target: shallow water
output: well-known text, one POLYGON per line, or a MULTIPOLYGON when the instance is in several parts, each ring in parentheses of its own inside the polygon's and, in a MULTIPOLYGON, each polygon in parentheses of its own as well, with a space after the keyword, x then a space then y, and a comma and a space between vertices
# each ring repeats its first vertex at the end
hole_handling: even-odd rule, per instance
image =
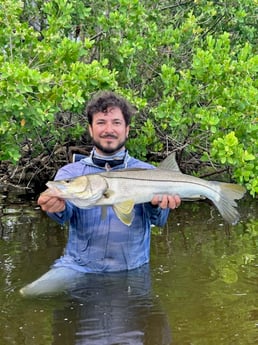
POLYGON ((131 272, 103 275, 92 275, 69 297, 61 297, 49 299, 23 299, 19 294, 20 288, 46 272, 53 261, 61 255, 66 241, 66 231, 49 219, 37 206, 33 199, 25 200, 24 196, 10 195, 2 195, 0 202, 0 325, 0 344, 31 345, 72 345, 76 344, 121 345, 128 344, 161 345, 166 344, 187 345, 226 344, 252 345, 258 343, 258 264, 257 260, 258 234, 258 200, 244 200, 239 203, 242 219, 240 223, 234 227, 225 225, 215 209, 206 203, 185 203, 171 214, 168 224, 164 229, 153 228, 151 259, 150 265, 131 272))

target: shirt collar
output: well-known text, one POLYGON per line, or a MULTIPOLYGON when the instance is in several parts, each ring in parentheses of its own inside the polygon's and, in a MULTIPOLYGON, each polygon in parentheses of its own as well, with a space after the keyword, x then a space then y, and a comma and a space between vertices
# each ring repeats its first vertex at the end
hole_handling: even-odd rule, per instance
POLYGON ((95 147, 91 152, 89 157, 83 158, 83 162, 88 165, 97 167, 101 168, 105 170, 116 169, 122 169, 127 168, 127 164, 130 157, 128 152, 126 149, 121 151, 120 151, 114 155, 110 156, 103 156, 96 153, 95 147))

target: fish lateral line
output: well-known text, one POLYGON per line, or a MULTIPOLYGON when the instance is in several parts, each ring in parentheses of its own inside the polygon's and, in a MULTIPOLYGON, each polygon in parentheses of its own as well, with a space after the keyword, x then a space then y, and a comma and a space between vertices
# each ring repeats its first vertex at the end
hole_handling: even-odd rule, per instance
MULTIPOLYGON (((108 180, 109 179, 114 180, 112 179, 126 180, 130 181, 132 180, 136 180, 150 182, 155 184, 155 182, 160 183, 165 183, 163 184, 170 183, 179 183, 189 185, 194 185, 199 186, 210 189, 211 190, 218 194, 220 194, 220 190, 214 187, 217 186, 221 187, 220 186, 227 183, 216 181, 203 180, 199 181, 194 180, 190 181, 186 180, 181 180, 181 181, 174 179, 153 179, 146 177, 142 176, 138 177, 122 176, 116 176, 110 175, 112 176, 106 176, 104 172, 103 174, 104 178, 108 180)), ((235 184, 228 183, 228 185, 235 186, 235 184)), ((151 171, 148 169, 140 169, 142 170, 151 171)), ((121 170, 120 172, 126 172, 125 170, 121 170)), ((183 172, 180 175, 184 176, 183 172)), ((194 179, 195 177, 190 176, 194 179)), ((116 173, 115 170, 114 173, 116 173)))

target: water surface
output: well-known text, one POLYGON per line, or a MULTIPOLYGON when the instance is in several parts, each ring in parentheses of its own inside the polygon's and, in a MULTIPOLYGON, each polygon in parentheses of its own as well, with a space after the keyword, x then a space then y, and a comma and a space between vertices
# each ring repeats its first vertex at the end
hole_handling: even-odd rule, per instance
POLYGON ((66 241, 66 228, 62 228, 49 219, 37 206, 33 199, 25 200, 23 195, 2 195, 0 202, 0 323, 0 344, 31 345, 72 345, 79 344, 118 345, 130 344, 159 345, 166 344, 187 345, 226 344, 253 345, 258 343, 258 308, 257 303, 258 281, 257 243, 258 239, 258 207, 257 200, 244 200, 239 203, 242 217, 241 221, 235 228, 225 224, 214 208, 204 202, 185 203, 178 209, 171 213, 168 223, 164 229, 153 228, 150 264, 132 272, 87 276, 84 282, 71 296, 48 299, 24 299, 19 294, 20 288, 46 272, 53 261, 61 255, 66 241))

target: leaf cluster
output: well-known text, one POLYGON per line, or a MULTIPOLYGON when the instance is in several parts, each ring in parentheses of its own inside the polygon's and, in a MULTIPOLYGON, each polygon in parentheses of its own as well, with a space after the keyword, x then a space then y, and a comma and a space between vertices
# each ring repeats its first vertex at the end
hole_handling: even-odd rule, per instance
MULTIPOLYGON (((229 174, 230 178, 245 185, 254 196, 258 191, 257 108, 258 91, 257 86, 258 59, 257 48, 257 0, 214 1, 194 0, 186 2, 125 0, 114 1, 56 0, 46 2, 41 0, 29 1, 2 0, 0 4, 0 81, 0 159, 19 163, 24 156, 36 157, 43 152, 49 154, 59 147, 81 144, 87 124, 83 114, 84 105, 95 91, 102 89, 115 90, 129 99, 139 109, 131 127, 131 135, 128 146, 132 154, 140 158, 156 161, 172 151, 177 151, 180 165, 187 171, 198 174, 205 172, 213 175, 223 167, 229 174)), ((84 145, 90 144, 90 139, 84 135, 84 145)))

